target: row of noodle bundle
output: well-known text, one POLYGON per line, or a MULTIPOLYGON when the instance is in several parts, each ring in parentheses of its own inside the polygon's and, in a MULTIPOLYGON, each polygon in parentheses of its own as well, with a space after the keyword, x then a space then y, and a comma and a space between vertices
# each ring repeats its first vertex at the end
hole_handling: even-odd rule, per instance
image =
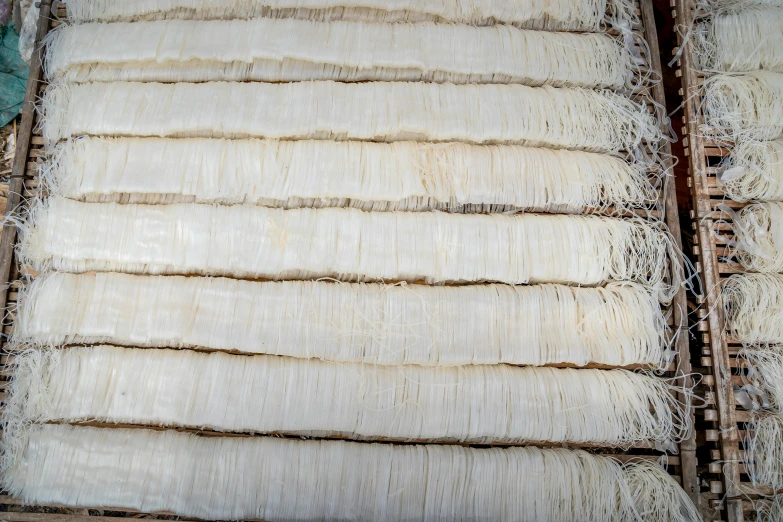
POLYGON ((689 432, 685 419, 685 405, 678 404, 665 380, 624 370, 570 369, 476 365, 428 368, 414 365, 384 367, 265 355, 247 356, 192 351, 92 346, 26 352, 17 357, 14 397, 20 408, 7 414, 38 422, 95 420, 112 423, 158 425, 235 432, 275 433, 310 436, 349 436, 355 439, 429 440, 480 443, 563 442, 621 445, 650 441, 670 446, 689 432), (137 386, 138 376, 144 376, 144 386, 137 386))
POLYGON ((429 81, 459 83, 506 83, 607 88, 631 88, 635 80, 634 61, 629 48, 611 37, 601 34, 555 33, 517 29, 506 25, 479 27, 456 24, 421 23, 315 22, 287 19, 260 18, 249 20, 208 21, 167 20, 163 21, 63 26, 50 37, 46 64, 50 78, 74 82, 107 81, 202 82, 215 80, 282 82, 311 80, 364 81, 429 81))
POLYGON ((46 195, 21 219, 18 257, 33 279, 25 283, 15 312, 13 378, 4 412, 0 485, 25 502, 129 509, 213 520, 434 520, 695 522, 700 516, 684 490, 649 456, 623 461, 600 450, 636 447, 672 453, 692 432, 690 392, 662 372, 673 369, 676 325, 667 308, 687 280, 678 245, 661 220, 662 141, 669 138, 644 93, 655 75, 645 64, 646 43, 639 38, 635 4, 627 0, 149 0, 135 1, 69 0, 68 23, 49 34, 44 65, 49 82, 39 110, 47 157, 39 173, 46 195), (596 446, 600 452, 536 445, 596 446), (461 445, 497 444, 513 447, 481 448, 461 445))
MULTIPOLYGON (((732 237, 719 236, 719 241, 727 246, 727 257, 735 259, 743 272, 727 279, 722 286, 725 325, 732 341, 744 345, 738 354, 744 385, 736 392, 740 403, 752 412, 743 453, 747 471, 754 484, 773 487, 773 491, 783 486, 783 462, 780 457, 781 433, 783 360, 781 356, 783 333, 779 327, 783 314, 783 239, 780 232, 783 225, 783 157, 780 153, 783 113, 783 4, 777 0, 721 0, 701 3, 706 16, 695 26, 693 49, 698 65, 705 74, 703 107, 704 123, 702 130, 730 148, 730 154, 719 167, 718 182, 730 199, 747 205, 737 211, 724 204, 717 206, 730 222, 732 237)), ((774 500, 766 518, 775 521, 780 502, 774 500)))
POLYGON ((433 286, 417 284, 356 284, 327 281, 256 282, 222 278, 138 276, 116 273, 72 274, 57 272, 37 277, 23 295, 16 323, 15 338, 28 345, 107 344, 156 348, 190 348, 380 365, 457 366, 475 364, 547 365, 560 364, 623 367, 638 365, 661 369, 666 365, 668 328, 657 298, 641 285, 624 282, 593 288, 548 284, 524 286, 500 285, 433 286))
POLYGON ((123 82, 72 84, 55 84, 47 90, 43 100, 43 136, 50 145, 75 136, 198 137, 225 138, 336 139, 340 140, 461 142, 479 144, 513 144, 616 153, 635 150, 639 145, 657 143, 663 138, 662 131, 645 105, 615 93, 578 88, 530 87, 517 84, 460 85, 416 82, 384 82, 346 83, 330 81, 307 81, 294 83, 220 82, 163 84, 159 83, 123 82))
POLYGON ((478 449, 452 445, 405 445, 373 444, 328 440, 305 440, 264 437, 204 437, 173 431, 99 428, 44 424, 35 426, 28 435, 28 452, 5 473, 5 484, 12 494, 29 502, 50 502, 110 506, 133 505, 150 512, 168 510, 205 519, 251 519, 415 520, 470 519, 604 522, 698 520, 699 514, 677 483, 654 463, 637 462, 624 465, 610 457, 577 450, 528 447, 478 449), (117 481, 117 462, 123 462, 123 481, 117 481), (84 477, 76 484, 72 477, 84 477), (186 477, 184 486, 177 478, 186 477))
POLYGON ((432 283, 498 282, 516 284, 549 282, 592 285, 615 281, 637 281, 669 301, 682 282, 682 266, 670 235, 659 226, 640 219, 630 220, 593 216, 526 214, 501 215, 393 212, 369 212, 340 208, 287 210, 256 206, 218 206, 191 204, 151 205, 82 203, 55 196, 33 211, 19 254, 38 272, 48 268, 76 272, 98 271, 155 274, 227 276, 250 279, 307 279, 328 277, 346 281, 424 281, 432 283))
POLYGON ((783 134, 780 123, 783 119, 783 53, 783 4, 776 0, 715 0, 701 3, 700 7, 706 14, 694 28, 693 51, 699 66, 707 75, 703 85, 704 94, 702 109, 704 116, 703 132, 731 142, 734 146, 722 166, 719 181, 730 198, 738 202, 757 201, 782 201, 780 189, 783 184, 783 158, 778 154, 779 141, 783 134))
POLYGON ((145 0, 130 2, 116 2, 112 0, 68 0, 68 17, 73 22, 132 22, 170 18, 201 20, 222 19, 285 18, 324 20, 346 20, 397 22, 433 21, 462 23, 473 25, 490 25, 496 23, 539 29, 571 31, 600 31, 604 22, 611 21, 629 23, 634 21, 634 4, 626 0, 493 0, 486 1, 466 0, 194 0, 145 0))
POLYGON ((426 211, 430 210, 496 212, 521 210, 579 212, 589 208, 646 208, 654 205, 658 195, 650 179, 652 164, 632 164, 620 158, 598 153, 507 145, 478 145, 456 142, 438 144, 409 141, 382 143, 363 141, 246 139, 235 140, 200 138, 179 139, 87 137, 67 140, 58 145, 42 176, 51 192, 78 201, 158 204, 187 202, 227 204, 253 204, 281 208, 320 207, 350 207, 371 211, 426 211))

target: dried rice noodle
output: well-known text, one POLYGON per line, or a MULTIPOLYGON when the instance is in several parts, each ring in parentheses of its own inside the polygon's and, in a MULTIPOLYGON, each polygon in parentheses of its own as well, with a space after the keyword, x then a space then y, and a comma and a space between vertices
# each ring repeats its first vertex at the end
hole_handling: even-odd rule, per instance
POLYGON ((483 25, 500 22, 533 29, 595 31, 600 29, 610 9, 609 21, 626 28, 636 19, 634 12, 635 4, 626 0, 427 0, 162 0, 68 0, 68 17, 75 22, 98 21, 134 21, 172 18, 189 19, 243 19, 261 17, 277 17, 319 20, 348 20, 393 22, 429 20, 483 25))
POLYGON ((783 519, 783 494, 779 495, 774 495, 768 507, 765 507, 760 510, 763 515, 762 522, 778 522, 783 519))
POLYGON ((723 286, 722 295, 725 308, 725 317, 727 329, 736 340, 744 344, 763 343, 783 343, 783 275, 773 274, 743 274, 731 276, 723 286))
POLYGON ((738 72, 747 72, 763 69, 778 72, 783 72, 783 30, 783 10, 779 7, 746 7, 732 12, 715 13, 708 21, 695 29, 693 50, 702 68, 719 71, 738 72))
POLYGON ((685 408, 671 393, 673 388, 661 378, 620 370, 570 369, 476 365, 458 367, 376 366, 264 355, 248 356, 178 350, 127 348, 100 346, 25 352, 15 358, 16 368, 7 418, 40 421, 76 421, 93 420, 112 423, 208 428, 220 431, 346 437, 355 439, 428 440, 483 443, 566 442, 624 446, 653 441, 676 451, 675 444, 691 431, 685 408))
POLYGON ((740 353, 744 361, 744 366, 747 371, 747 380, 749 384, 745 386, 746 390, 759 398, 761 407, 783 414, 783 353, 779 344, 761 348, 745 348, 740 353))
POLYGON ((744 140, 772 140, 783 136, 783 74, 766 71, 759 71, 745 74, 717 74, 706 79, 704 83, 705 92, 703 106, 706 124, 710 130, 734 141, 744 140))
POLYGON ((342 139, 386 141, 452 141, 540 145, 608 152, 632 151, 644 141, 655 147, 664 135, 646 106, 614 93, 572 88, 530 87, 519 85, 465 85, 393 82, 349 83, 323 82, 304 82, 281 84, 216 82, 197 84, 172 84, 117 82, 51 86, 45 94, 42 133, 48 144, 79 134, 106 136, 213 137, 240 138, 244 137, 342 139))
POLYGON ((501 145, 437 144, 409 142, 384 143, 305 140, 298 141, 131 138, 83 138, 59 144, 50 163, 40 173, 52 193, 87 202, 113 202, 154 204, 191 202, 232 204, 241 203, 288 208, 344 206, 376 211, 423 210, 476 211, 501 212, 519 210, 582 212, 589 209, 651 207, 658 197, 648 175, 651 165, 627 162, 611 156, 585 152, 501 145))
POLYGON ((744 458, 748 474, 754 484, 770 486, 775 490, 783 489, 783 418, 775 415, 764 415, 754 418, 748 427, 748 436, 745 442, 746 449, 744 458))
POLYGON ((483 518, 500 521, 579 522, 694 522, 700 520, 697 510, 683 490, 662 468, 651 463, 621 464, 614 459, 576 450, 527 447, 482 449, 443 445, 404 446, 336 441, 309 441, 259 437, 203 437, 177 432, 41 425, 32 427, 27 436, 2 443, 8 448, 2 482, 11 495, 30 503, 120 507, 148 512, 167 511, 203 519, 394 520, 469 520, 483 518))
POLYGON ((20 257, 40 271, 50 266, 58 270, 84 272, 93 270, 157 274, 231 275, 239 278, 292 279, 331 277, 351 281, 399 281, 458 282, 492 281, 516 284, 547 282, 594 285, 613 280, 632 280, 652 287, 664 301, 671 298, 683 281, 682 264, 670 235, 658 225, 644 221, 586 216, 552 215, 472 215, 436 213, 368 213, 351 209, 304 209, 288 210, 241 206, 224 207, 192 204, 152 205, 89 204, 53 197, 33 210, 20 249, 20 257), (672 280, 668 283, 666 268, 671 267, 672 280))
POLYGON ((783 203, 777 202, 765 202, 748 205, 733 216, 732 229, 736 239, 729 243, 737 249, 737 259, 745 268, 761 272, 783 272, 783 203))
POLYGON ((783 0, 703 0, 699 2, 701 8, 708 12, 722 12, 739 10, 762 6, 766 6, 783 7, 783 0))
POLYGON ((757 201, 783 201, 783 140, 762 142, 741 142, 735 145, 722 173, 720 180, 728 196, 732 199, 739 202, 757 201))
POLYGON ((545 85, 632 89, 640 80, 629 50, 610 37, 600 34, 555 33, 517 29, 503 25, 484 27, 435 23, 401 24, 353 22, 311 22, 292 19, 279 20, 263 18, 252 20, 212 21, 166 21, 62 26, 49 37, 46 66, 49 77, 67 81, 158 81, 162 82, 245 81, 283 82, 313 80, 364 81, 430 81, 460 83, 521 83, 534 86, 545 85))
POLYGON ((631 283, 612 283, 603 288, 578 288, 555 285, 518 286, 498 285, 476 285, 457 287, 437 287, 418 285, 336 284, 328 282, 251 282, 220 278, 134 276, 114 273, 81 274, 55 273, 38 277, 22 295, 14 330, 16 342, 48 345, 105 343, 149 347, 189 347, 377 364, 461 365, 506 363, 523 365, 570 364, 582 366, 591 363, 612 366, 648 365, 661 368, 668 358, 664 349, 670 332, 656 298, 643 288, 631 283))

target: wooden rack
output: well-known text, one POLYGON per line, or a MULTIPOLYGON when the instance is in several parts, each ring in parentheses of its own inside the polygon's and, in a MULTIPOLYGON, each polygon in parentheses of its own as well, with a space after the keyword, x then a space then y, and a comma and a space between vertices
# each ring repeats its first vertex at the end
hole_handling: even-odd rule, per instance
MULTIPOLYGON (((743 463, 746 428, 752 414, 735 401, 734 387, 742 382, 743 370, 736 357, 742 345, 725 332, 721 284, 731 275, 745 272, 742 266, 729 260, 729 249, 724 239, 717 238, 715 231, 724 238, 733 236, 730 227, 731 217, 717 208, 721 203, 737 211, 745 206, 727 198, 717 180, 718 166, 722 159, 730 154, 733 144, 710 136, 704 128, 699 109, 702 101, 701 90, 704 75, 697 69, 690 45, 686 40, 678 62, 677 76, 681 76, 683 88, 680 93, 684 97, 685 151, 689 158, 689 185, 691 189, 693 208, 691 215, 694 237, 693 253, 702 285, 702 296, 694 296, 695 330, 701 350, 698 364, 705 372, 700 394, 707 407, 700 412, 700 420, 713 426, 703 431, 706 443, 715 443, 709 453, 710 461, 706 469, 710 477, 710 490, 702 500, 717 510, 723 521, 756 520, 756 510, 768 501, 760 497, 774 494, 770 487, 753 486, 743 463)), ((693 0, 672 0, 680 47, 693 24, 695 6, 693 0)))
MULTIPOLYGON (((37 197, 38 183, 37 165, 44 159, 43 140, 40 134, 34 104, 45 86, 41 65, 40 42, 65 14, 65 8, 59 4, 52 8, 52 0, 40 0, 41 13, 38 27, 36 49, 32 59, 13 169, 10 184, 6 212, 10 213, 19 208, 27 198, 37 197)), ((131 517, 162 518, 171 515, 166 513, 142 514, 128 509, 75 509, 62 506, 22 506, 21 501, 0 493, 0 519, 10 522, 21 521, 62 522, 107 522, 131 517)), ((0 286, 0 302, 5 303, 8 319, 4 327, 5 339, 12 333, 13 312, 17 301, 20 275, 14 256, 14 248, 17 240, 15 227, 9 224, 4 227, 0 241, 0 281, 8 282, 8 286, 0 286)), ((679 454, 667 457, 667 469, 698 505, 700 496, 697 475, 695 435, 681 444, 679 454)), ((648 65, 660 74, 661 69, 652 0, 641 0, 637 12, 644 26, 635 29, 648 41, 650 53, 648 65)), ((676 361, 666 374, 671 377, 691 374, 689 340, 684 326, 675 328, 680 331, 675 341, 676 361)), ((681 249, 680 229, 674 184, 668 182, 660 195, 664 205, 667 224, 681 249)), ((651 444, 642 444, 627 450, 599 448, 601 454, 613 454, 619 460, 625 462, 636 460, 657 460, 662 454, 653 449, 651 444)), ((687 313, 687 298, 684 289, 675 296, 670 312, 670 325, 685 325, 687 313)), ((0 357, 2 371, 0 378, 0 402, 6 396, 10 375, 8 354, 0 357)), ((665 106, 663 84, 657 84, 652 91, 651 97, 660 107, 665 106)), ((668 142, 662 152, 670 155, 668 142)), ((690 378, 684 383, 690 387, 690 378)), ((584 446, 589 451, 595 448, 584 446)))

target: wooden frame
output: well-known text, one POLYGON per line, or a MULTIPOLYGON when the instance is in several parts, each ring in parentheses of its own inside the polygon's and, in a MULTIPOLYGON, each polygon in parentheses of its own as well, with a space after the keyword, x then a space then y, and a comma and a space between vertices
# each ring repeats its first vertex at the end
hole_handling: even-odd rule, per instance
MULTIPOLYGON (((41 13, 38 26, 36 48, 30 70, 7 206, 7 212, 13 212, 23 203, 22 196, 32 195, 37 186, 36 158, 41 157, 43 141, 35 129, 37 117, 33 106, 44 83, 41 65, 41 41, 52 27, 52 0, 41 0, 41 13)), ((20 506, 21 502, 6 495, 0 495, 0 518, 7 521, 32 520, 47 522, 88 522, 121 520, 125 517, 138 516, 136 511, 124 509, 87 510, 67 508, 63 506, 37 506, 24 513, 10 511, 20 506), (109 510, 113 516, 103 516, 109 510)), ((687 301, 685 290, 681 289, 674 298, 671 310, 671 321, 678 333, 674 347, 679 357, 669 376, 682 376, 686 387, 691 387, 691 369, 689 339, 687 333, 687 301)), ((18 295, 12 284, 20 277, 14 259, 14 249, 16 241, 16 228, 7 223, 0 239, 0 280, 9 284, 0 287, 0 302, 5 302, 9 317, 13 318, 12 311, 18 295)), ((694 501, 699 506, 699 490, 696 461, 695 435, 681 443, 679 455, 668 457, 668 469, 694 501)), ((650 66, 660 74, 661 69, 652 0, 640 0, 638 13, 642 21, 644 34, 650 49, 650 66)), ((666 214, 666 222, 680 249, 682 247, 674 182, 666 183, 662 197, 666 214)), ((656 460, 661 454, 643 444, 626 451, 617 450, 615 457, 624 462, 641 459, 656 460)), ((665 106, 663 85, 659 82, 649 95, 661 107, 665 106)), ((3 388, 0 392, 0 400, 5 396, 9 374, 3 372, 3 388)), ((670 147, 667 142, 661 151, 670 157, 670 147)), ((10 356, 3 356, 0 365, 5 366, 10 356)), ((672 168, 672 159, 667 159, 665 168, 672 168)), ((6 326, 4 331, 8 336, 12 331, 12 327, 6 326)), ((680 399, 684 401, 685 395, 680 393, 680 399)))
POLYGON ((697 298, 697 303, 700 307, 695 325, 702 345, 701 362, 711 370, 711 375, 705 375, 704 384, 709 388, 703 396, 707 407, 703 415, 716 424, 707 439, 717 442, 717 449, 712 452, 712 461, 708 467, 709 473, 720 476, 720 485, 711 488, 715 504, 720 506, 729 522, 755 519, 754 511, 765 501, 759 501, 759 495, 775 494, 769 487, 754 486, 745 472, 743 447, 746 434, 745 427, 752 414, 735 401, 734 384, 741 384, 743 370, 737 359, 741 344, 726 334, 721 289, 722 282, 731 275, 745 272, 741 265, 726 260, 728 245, 714 233, 719 232, 723 237, 731 236, 730 217, 719 210, 716 205, 723 204, 737 210, 745 206, 727 198, 717 182, 718 162, 730 153, 733 144, 706 135, 700 126, 703 122, 700 112, 703 75, 697 68, 690 46, 684 37, 693 26, 695 4, 694 0, 673 0, 679 43, 682 48, 677 74, 682 78, 685 117, 686 153, 689 157, 689 185, 691 189, 693 206, 691 213, 695 234, 693 251, 698 260, 697 269, 701 278, 704 295, 697 298))

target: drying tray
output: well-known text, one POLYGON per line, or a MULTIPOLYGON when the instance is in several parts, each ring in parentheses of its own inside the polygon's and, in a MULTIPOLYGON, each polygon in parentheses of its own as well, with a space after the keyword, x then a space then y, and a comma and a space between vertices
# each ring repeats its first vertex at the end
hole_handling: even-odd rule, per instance
MULTIPOLYGON (((41 0, 35 51, 32 58, 12 174, 7 189, 6 214, 19 210, 39 195, 38 166, 44 159, 43 142, 34 105, 46 85, 41 68, 41 43, 49 31, 59 25, 66 15, 65 6, 51 0, 41 0)), ((130 518, 189 520, 166 513, 151 514, 107 506, 88 509, 54 505, 23 506, 20 500, 0 492, 0 519, 10 522, 21 521, 62 522, 89 522, 114 521, 130 518)), ((3 229, 0 239, 0 281, 7 284, 0 285, 0 301, 6 305, 6 319, 4 326, 3 346, 13 330, 14 313, 22 278, 14 254, 17 237, 16 228, 8 223, 3 229)), ((695 436, 680 443, 680 454, 668 456, 665 467, 698 505, 699 499, 695 446, 695 436)), ((661 70, 652 0, 641 0, 637 5, 637 13, 643 24, 633 30, 648 42, 650 53, 640 47, 639 51, 650 67, 660 75, 661 70)), ((654 444, 642 443, 628 450, 570 444, 569 447, 580 447, 592 452, 611 455, 624 462, 636 460, 658 460, 662 454, 654 449, 654 444)), ((673 349, 677 352, 675 362, 670 365, 665 376, 690 375, 691 369, 688 336, 684 326, 673 329, 678 331, 673 349)), ((663 184, 660 195, 665 213, 665 220, 680 248, 680 230, 674 182, 663 184)), ((668 311, 670 325, 683 325, 687 314, 687 299, 685 291, 680 289, 668 311)), ((11 374, 8 364, 12 355, 1 355, 0 360, 0 402, 5 399, 11 374)), ((661 108, 665 105, 663 85, 659 83, 652 89, 641 92, 639 96, 647 100, 651 111, 655 110, 651 99, 661 108)), ((662 150, 665 155, 670 153, 669 143, 665 143, 662 150)), ((203 435, 226 435, 205 431, 197 431, 203 435)))
POLYGON ((683 48, 679 55, 677 75, 681 77, 683 86, 680 93, 684 100, 684 125, 683 129, 685 152, 689 160, 689 185, 692 197, 691 217, 693 233, 692 251, 703 287, 702 296, 694 296, 690 305, 696 315, 693 323, 699 354, 694 356, 694 369, 704 375, 699 391, 706 407, 698 412, 697 424, 706 428, 701 431, 700 449, 707 459, 705 480, 709 483, 709 492, 703 495, 702 501, 716 509, 721 516, 713 519, 734 522, 756 519, 756 510, 765 504, 764 497, 776 493, 769 487, 752 485, 743 463, 748 424, 752 414, 735 400, 735 386, 743 384, 743 369, 737 355, 742 346, 725 331, 721 285, 730 275, 747 272, 741 265, 731 260, 727 239, 732 239, 731 216, 717 208, 721 204, 737 211, 747 205, 729 200, 718 182, 719 162, 731 153, 734 144, 711 135, 700 114, 703 74, 697 69, 691 47, 686 36, 693 24, 695 4, 692 0, 672 0, 679 42, 683 48))

